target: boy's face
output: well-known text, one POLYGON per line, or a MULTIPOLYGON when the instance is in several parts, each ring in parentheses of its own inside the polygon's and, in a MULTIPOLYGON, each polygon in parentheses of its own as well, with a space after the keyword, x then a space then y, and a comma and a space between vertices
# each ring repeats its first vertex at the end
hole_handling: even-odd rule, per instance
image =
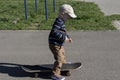
POLYGON ((66 13, 64 13, 62 18, 63 18, 64 21, 66 21, 72 18, 66 13))

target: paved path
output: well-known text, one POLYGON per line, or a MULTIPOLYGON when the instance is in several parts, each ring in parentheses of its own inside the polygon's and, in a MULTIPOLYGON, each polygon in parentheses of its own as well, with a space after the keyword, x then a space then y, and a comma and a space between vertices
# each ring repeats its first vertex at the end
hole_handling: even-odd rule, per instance
POLYGON ((86 1, 91 1, 97 3, 102 10, 105 14, 106 15, 119 14, 120 14, 120 0, 83 0, 86 1))
MULTIPOLYGON (((78 62, 78 61, 82 62, 83 66, 80 70, 74 71, 72 72, 72 76, 70 77, 66 77, 66 80, 120 80, 120 33, 119 31, 100 31, 96 32, 92 31, 88 32, 77 31, 77 32, 72 31, 68 33, 72 36, 74 42, 71 44, 65 44, 65 45, 67 60, 73 62, 78 62)), ((53 63, 53 57, 50 51, 49 50, 47 42, 47 38, 49 31, 0 31, 0 80, 50 80, 47 76, 49 75, 47 74, 41 74, 39 78, 34 78, 30 77, 34 75, 26 73, 20 68, 20 65, 25 65, 23 64, 32 65, 49 63, 53 63)))

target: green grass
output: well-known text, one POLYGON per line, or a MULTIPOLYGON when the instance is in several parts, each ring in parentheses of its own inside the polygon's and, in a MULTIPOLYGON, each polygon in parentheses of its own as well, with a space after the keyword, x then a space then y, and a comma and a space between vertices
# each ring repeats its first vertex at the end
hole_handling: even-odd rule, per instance
POLYGON ((113 26, 111 22, 114 20, 120 20, 120 15, 115 15, 105 16, 104 14, 95 3, 89 2, 80 1, 68 0, 56 0, 57 9, 56 12, 53 12, 53 6, 52 1, 54 0, 46 0, 48 1, 49 11, 49 18, 47 22, 45 19, 45 13, 44 4, 44 0, 38 0, 39 11, 36 14, 35 9, 34 0, 26 0, 28 1, 27 6, 28 4, 28 8, 29 14, 27 22, 25 19, 24 6, 24 1, 22 0, 0 0, 0 30, 47 30, 51 29, 53 23, 56 17, 57 17, 59 6, 66 3, 72 5, 75 11, 75 12, 78 17, 77 19, 70 20, 67 22, 66 23, 66 28, 69 30, 116 30, 113 26), (12 23, 17 19, 18 19, 16 24, 12 23))

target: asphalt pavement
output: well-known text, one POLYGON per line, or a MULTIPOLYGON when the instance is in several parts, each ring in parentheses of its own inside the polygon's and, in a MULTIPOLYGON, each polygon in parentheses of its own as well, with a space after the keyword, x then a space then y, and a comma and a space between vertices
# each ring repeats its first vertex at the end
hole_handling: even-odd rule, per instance
MULTIPOLYGON (((68 31, 69 35, 72 37, 73 41, 73 43, 69 44, 70 43, 65 43, 64 48, 65 46, 66 53, 66 57, 68 62, 82 62, 83 65, 81 69, 75 70, 72 71, 72 75, 70 77, 66 77, 66 80, 120 80, 120 35, 120 31, 68 31)), ((34 79, 33 74, 32 74, 24 72, 20 67, 22 65, 39 65, 44 64, 53 63, 54 60, 52 54, 49 49, 48 44, 48 37, 49 31, 0 31, 0 80, 51 80, 48 76, 50 75, 47 73, 41 73, 39 77, 34 79)))

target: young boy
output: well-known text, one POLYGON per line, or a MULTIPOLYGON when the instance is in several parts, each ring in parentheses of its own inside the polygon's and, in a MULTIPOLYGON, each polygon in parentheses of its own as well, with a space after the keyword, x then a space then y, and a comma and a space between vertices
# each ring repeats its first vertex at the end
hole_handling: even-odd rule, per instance
POLYGON ((49 47, 54 56, 55 60, 53 69, 52 73, 53 71, 53 76, 52 74, 51 78, 57 80, 62 80, 66 79, 64 77, 59 74, 61 74, 60 71, 61 73, 62 64, 66 63, 65 54, 64 47, 63 49, 63 44, 64 42, 68 42, 71 43, 72 41, 72 40, 68 35, 65 28, 65 22, 70 19, 72 18, 76 18, 78 16, 76 16, 72 7, 73 6, 67 5, 69 4, 65 4, 63 5, 59 8, 59 12, 58 19, 57 17, 53 25, 53 26, 49 35, 49 47))

